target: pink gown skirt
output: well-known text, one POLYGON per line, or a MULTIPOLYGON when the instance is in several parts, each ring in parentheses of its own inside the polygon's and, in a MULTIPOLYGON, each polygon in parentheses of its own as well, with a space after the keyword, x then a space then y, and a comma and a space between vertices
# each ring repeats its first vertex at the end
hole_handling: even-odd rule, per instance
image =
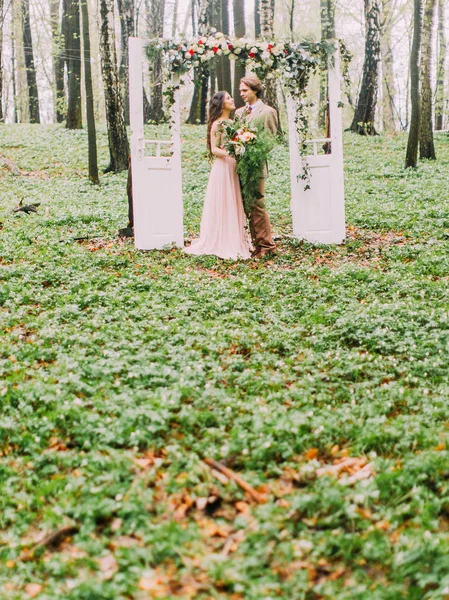
POLYGON ((245 229, 245 216, 242 201, 239 181, 235 168, 235 160, 230 157, 216 157, 212 166, 207 188, 200 228, 200 237, 192 241, 191 245, 184 249, 186 253, 197 255, 214 255, 224 259, 250 258, 250 248, 247 233, 245 229))

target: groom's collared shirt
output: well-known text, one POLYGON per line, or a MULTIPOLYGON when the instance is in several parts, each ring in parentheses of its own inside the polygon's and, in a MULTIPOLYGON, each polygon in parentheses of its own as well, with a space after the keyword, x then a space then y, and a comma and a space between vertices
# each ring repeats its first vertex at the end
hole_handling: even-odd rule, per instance
POLYGON ((250 113, 254 112, 261 104, 263 104, 262 100, 259 98, 255 103, 251 105, 247 104, 246 106, 246 110, 250 113))

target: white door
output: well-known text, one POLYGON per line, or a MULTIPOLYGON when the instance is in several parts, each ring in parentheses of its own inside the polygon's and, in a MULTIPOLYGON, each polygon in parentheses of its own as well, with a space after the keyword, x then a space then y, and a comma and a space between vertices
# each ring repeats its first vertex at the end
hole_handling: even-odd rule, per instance
POLYGON ((171 244, 182 248, 184 244, 180 130, 179 99, 176 94, 173 109, 172 139, 168 141, 158 140, 145 140, 143 112, 143 78, 142 78, 144 42, 141 38, 130 38, 129 43, 130 114, 131 134, 131 157, 135 246, 142 250, 159 249, 171 244))
POLYGON ((295 122, 295 99, 287 96, 287 104, 289 127, 289 139, 291 182, 291 202, 293 233, 298 238, 317 243, 341 243, 345 237, 344 189, 343 166, 342 121, 340 102, 340 86, 338 50, 334 56, 334 63, 329 62, 329 98, 331 133, 331 138, 310 140, 306 143, 311 146, 311 153, 304 157, 308 165, 310 178, 310 189, 305 190, 305 181, 299 177, 303 172, 303 168, 295 122), (330 154, 318 154, 323 144, 330 144, 331 150, 330 154))

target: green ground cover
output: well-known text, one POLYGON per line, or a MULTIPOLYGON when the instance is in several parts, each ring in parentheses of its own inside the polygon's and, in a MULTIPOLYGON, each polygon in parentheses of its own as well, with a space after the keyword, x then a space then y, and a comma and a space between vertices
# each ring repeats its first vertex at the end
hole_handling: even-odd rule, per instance
MULTIPOLYGON (((422 163, 416 172, 402 170, 406 137, 365 139, 349 135, 345 139, 348 240, 343 246, 314 246, 291 239, 286 147, 274 150, 266 198, 281 252, 272 260, 236 262, 186 256, 176 249, 143 253, 115 234, 126 222, 125 174, 103 176, 99 189, 86 181, 86 134, 57 127, 4 126, 0 128, 1 167, 0 354, 0 598, 11 600, 34 597, 44 600, 109 600, 161 598, 252 600, 449 599, 449 401, 448 200, 449 138, 437 138, 438 163, 422 163), (258 491, 260 503, 253 501, 240 485, 203 462, 209 458, 220 461, 258 491), (10 214, 19 199, 41 203, 37 215, 10 214)), ((205 157, 204 128, 183 127, 186 238, 197 233, 209 166, 205 157)), ((101 133, 100 156, 106 167, 106 136, 101 133)))

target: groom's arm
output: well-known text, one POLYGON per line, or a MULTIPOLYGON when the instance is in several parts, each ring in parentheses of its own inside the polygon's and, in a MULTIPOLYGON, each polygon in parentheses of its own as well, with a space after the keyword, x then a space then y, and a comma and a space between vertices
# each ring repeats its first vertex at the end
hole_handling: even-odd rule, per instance
POLYGON ((277 113, 273 108, 269 107, 270 109, 266 114, 264 127, 274 136, 276 136, 278 132, 278 120, 277 113))

